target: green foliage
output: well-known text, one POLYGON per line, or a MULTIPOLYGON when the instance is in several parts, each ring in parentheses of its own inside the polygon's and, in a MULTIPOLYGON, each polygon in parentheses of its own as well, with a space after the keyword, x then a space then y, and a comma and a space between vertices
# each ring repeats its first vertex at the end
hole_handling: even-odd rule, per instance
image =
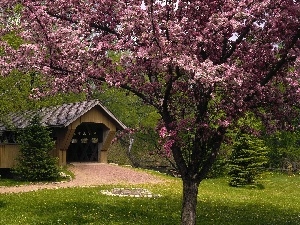
POLYGON ((21 131, 19 136, 18 141, 20 145, 20 155, 17 160, 18 160, 18 164, 14 167, 14 173, 20 180, 34 181, 53 180, 57 179, 59 175, 59 171, 57 165, 57 159, 50 156, 49 153, 54 147, 54 143, 50 136, 50 131, 46 128, 42 126, 38 115, 32 119, 29 125, 21 131))
POLYGON ((150 154, 151 153, 157 152, 157 145, 158 137, 155 129, 160 117, 159 115, 153 107, 146 105, 136 96, 122 89, 103 85, 101 92, 95 92, 93 97, 98 99, 119 119, 130 128, 135 130, 135 133, 130 135, 134 140, 132 147, 129 152, 129 138, 127 135, 123 136, 122 140, 117 144, 113 150, 114 155, 118 154, 120 156, 108 159, 112 162, 123 164, 128 162, 128 157, 130 160, 132 165, 142 167, 148 166, 149 162, 151 164, 160 163, 161 159, 150 154))
POLYGON ((47 107, 57 105, 85 100, 86 98, 85 93, 78 94, 70 93, 59 93, 54 96, 50 96, 39 99, 34 99, 30 98, 32 88, 42 87, 45 83, 44 79, 42 75, 26 73, 28 74, 25 74, 17 71, 13 71, 10 76, 6 77, 2 77, 0 80, 0 120, 6 122, 7 118, 7 114, 14 112, 21 112, 26 110, 30 110, 39 109, 43 107, 47 107))
POLYGON ((266 137, 265 136, 266 143, 268 147, 270 150, 268 154, 269 160, 269 167, 275 169, 282 169, 284 165, 283 166, 284 161, 295 162, 300 162, 300 145, 299 140, 300 134, 299 130, 294 132, 278 132, 270 136, 266 137))
POLYGON ((16 32, 11 32, 6 34, 0 38, 2 41, 6 41, 12 48, 17 49, 19 48, 21 44, 24 44, 24 42, 22 38, 18 35, 17 34, 16 32))
POLYGON ((160 117, 159 115, 153 107, 144 104, 138 97, 127 91, 119 88, 109 86, 104 84, 102 88, 101 92, 95 92, 92 97, 99 100, 111 111, 125 124, 129 127, 134 129, 145 128, 150 128, 154 129, 155 128, 160 117))
POLYGON ((0 177, 0 186, 7 186, 5 187, 13 186, 17 186, 29 184, 31 182, 26 181, 22 181, 9 178, 4 178, 0 177))
POLYGON ((231 178, 229 182, 230 186, 240 186, 249 184, 253 184, 257 178, 262 172, 267 162, 267 148, 262 140, 250 135, 246 134, 242 134, 237 137, 235 144, 234 142, 232 153, 229 160, 229 174, 231 178))
POLYGON ((159 167, 170 167, 169 162, 166 158, 162 156, 158 150, 157 141, 157 135, 154 130, 148 129, 149 130, 144 130, 130 134, 130 136, 134 138, 134 141, 131 149, 129 149, 129 135, 124 135, 117 141, 111 145, 109 150, 108 161, 112 163, 116 163, 122 165, 129 164, 135 167, 146 168, 151 168, 156 169, 159 167))
MULTIPOLYGON (((228 174, 229 167, 228 165, 230 161, 229 158, 231 155, 233 147, 234 149, 233 144, 236 142, 233 140, 237 140, 240 133, 256 133, 260 134, 264 129, 263 125, 259 119, 255 117, 256 116, 251 113, 246 113, 237 123, 237 124, 229 129, 228 130, 225 137, 225 141, 222 144, 218 155, 216 160, 211 169, 208 175, 208 177, 213 178, 225 176, 228 174)), ((258 139, 253 137, 253 141, 258 139)))
POLYGON ((108 162, 111 163, 115 163, 119 165, 132 165, 132 163, 129 158, 127 154, 127 150, 126 147, 121 145, 120 141, 115 141, 117 142, 112 143, 109 150, 108 158, 108 162))
POLYGON ((31 105, 31 101, 29 100, 30 88, 30 77, 27 75, 22 74, 16 71, 14 71, 11 75, 11 76, 6 77, 2 77, 0 80, 0 118, 4 116, 9 112, 22 111, 28 108, 30 108, 31 105))
POLYGON ((207 178, 214 178, 223 177, 228 173, 227 168, 228 158, 227 160, 228 155, 227 154, 229 153, 222 154, 222 150, 221 149, 221 154, 219 154, 217 158, 209 172, 207 176, 207 178))

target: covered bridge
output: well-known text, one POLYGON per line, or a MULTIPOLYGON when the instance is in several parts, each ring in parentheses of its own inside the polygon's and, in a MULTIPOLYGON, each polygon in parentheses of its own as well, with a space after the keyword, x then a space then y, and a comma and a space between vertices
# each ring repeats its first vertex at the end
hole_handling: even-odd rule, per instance
POLYGON ((41 118, 43 125, 51 129, 53 139, 55 142, 55 149, 50 153, 54 156, 59 158, 59 165, 65 165, 69 162, 98 162, 107 163, 107 158, 108 150, 112 140, 115 136, 117 130, 123 130, 127 127, 119 120, 106 108, 97 100, 81 102, 61 105, 42 109, 37 112, 29 111, 12 115, 7 125, 0 124, 0 168, 12 168, 16 163, 16 158, 19 153, 19 145, 17 144, 14 129, 9 129, 9 127, 21 129, 27 126, 34 115, 38 114, 41 118))

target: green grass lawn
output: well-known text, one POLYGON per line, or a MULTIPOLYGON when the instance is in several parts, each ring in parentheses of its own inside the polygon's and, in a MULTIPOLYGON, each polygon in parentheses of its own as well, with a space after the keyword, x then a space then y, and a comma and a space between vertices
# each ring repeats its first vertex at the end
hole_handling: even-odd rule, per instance
MULTIPOLYGON (((72 188, 52 190, 43 190, 32 192, 16 194, 0 194, 0 224, 6 225, 47 224, 84 224, 119 225, 123 224, 140 225, 170 225, 179 224, 181 204, 181 183, 179 179, 170 178, 169 183, 156 185, 138 185, 133 187, 142 187, 162 196, 157 198, 144 198, 114 197, 101 194, 100 190, 123 187, 119 185, 84 188, 72 188)), ((292 176, 269 174, 260 181, 263 186, 252 188, 237 188, 229 187, 225 178, 219 179, 211 179, 203 181, 200 186, 198 209, 198 224, 213 225, 294 225, 300 224, 300 176, 292 176)))

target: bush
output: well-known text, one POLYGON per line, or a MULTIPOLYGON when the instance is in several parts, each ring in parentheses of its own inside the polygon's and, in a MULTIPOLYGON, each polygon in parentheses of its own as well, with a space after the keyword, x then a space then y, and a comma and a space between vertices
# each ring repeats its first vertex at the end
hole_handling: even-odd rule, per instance
POLYGON ((253 184, 258 176, 262 173, 265 168, 264 166, 267 164, 267 148, 262 140, 246 134, 241 134, 237 139, 233 146, 233 150, 229 160, 229 174, 231 178, 229 182, 230 186, 241 186, 251 184, 253 184))
POLYGON ((59 170, 57 166, 57 159, 49 155, 49 151, 51 151, 54 147, 54 143, 50 136, 50 131, 46 128, 42 126, 39 116, 35 116, 27 127, 19 133, 18 142, 20 145, 20 154, 17 159, 18 163, 13 169, 14 173, 18 179, 30 181, 37 181, 54 180, 58 178, 59 174, 59 170))
POLYGON ((299 169, 296 165, 296 164, 300 164, 300 145, 299 136, 300 132, 299 131, 291 132, 287 132, 281 131, 283 132, 278 132, 272 135, 265 138, 269 149, 270 149, 268 156, 269 158, 269 168, 272 169, 286 170, 288 169, 286 165, 289 164, 294 165, 291 172, 296 172, 297 169, 300 170, 300 166, 299 169))
POLYGON ((226 176, 227 172, 227 159, 223 156, 219 156, 214 163, 207 176, 207 178, 217 178, 226 176))

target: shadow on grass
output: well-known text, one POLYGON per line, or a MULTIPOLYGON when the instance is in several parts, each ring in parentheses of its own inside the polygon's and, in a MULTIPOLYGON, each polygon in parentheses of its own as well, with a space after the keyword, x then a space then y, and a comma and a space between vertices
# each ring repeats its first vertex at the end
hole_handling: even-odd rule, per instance
MULTIPOLYGON (((121 225, 125 224, 138 225, 169 225, 180 224, 181 196, 180 192, 173 192, 169 189, 159 189, 163 197, 155 198, 145 198, 113 197, 100 194, 100 188, 75 188, 73 189, 47 190, 13 195, 3 195, 0 201, 0 224, 7 224, 11 225, 20 224, 24 225, 31 224, 59 224, 86 225, 90 224, 101 225, 121 225)), ((220 185, 220 190, 215 188, 213 192, 207 192, 200 194, 197 213, 197 217, 198 225, 275 225, 296 225, 300 224, 300 212, 294 207, 277 207, 276 202, 260 201, 253 202, 251 199, 252 195, 247 195, 244 200, 237 198, 228 198, 225 194, 223 199, 223 192, 228 193, 226 189, 234 190, 226 186, 220 185)), ((239 191, 231 193, 243 197, 248 192, 247 190, 235 189, 239 191)), ((272 195, 266 195, 265 198, 272 197, 272 195)))
POLYGON ((236 186, 230 186, 234 188, 250 189, 264 190, 265 188, 265 186, 263 184, 259 183, 254 183, 256 184, 243 185, 235 187, 236 186))
POLYGON ((235 224, 240 225, 276 225, 296 225, 300 224, 300 216, 299 212, 292 212, 288 210, 280 209, 276 207, 270 205, 256 204, 246 204, 229 205, 231 204, 226 205, 199 202, 198 213, 197 219, 199 224, 212 225, 231 225, 235 224))
POLYGON ((0 208, 4 208, 7 204, 3 201, 0 201, 0 208))
POLYGON ((76 202, 70 202, 63 204, 53 205, 42 210, 36 210, 35 213, 41 217, 37 220, 45 222, 35 222, 35 224, 70 224, 74 225, 89 224, 114 225, 118 224, 151 225, 173 225, 179 223, 180 213, 179 208, 173 207, 170 208, 162 205, 167 203, 159 202, 154 202, 158 199, 125 199, 117 199, 119 197, 113 197, 118 200, 109 203, 105 202, 101 203, 76 202))
MULTIPOLYGON (((137 198, 107 197, 101 198, 101 201, 95 202, 89 202, 89 198, 84 201, 72 201, 53 203, 46 207, 41 204, 33 209, 29 209, 29 214, 39 215, 34 220, 29 222, 36 224, 71 224, 75 225, 84 224, 115 225, 127 224, 142 225, 172 225, 180 223, 180 203, 179 199, 164 197, 155 199, 137 198)), ((280 209, 270 205, 241 203, 233 205, 216 202, 206 202, 200 201, 198 205, 198 213, 197 224, 214 225, 231 225, 235 224, 240 225, 272 225, 276 224, 285 225, 295 225, 300 224, 299 212, 289 212, 288 210, 280 209)))

